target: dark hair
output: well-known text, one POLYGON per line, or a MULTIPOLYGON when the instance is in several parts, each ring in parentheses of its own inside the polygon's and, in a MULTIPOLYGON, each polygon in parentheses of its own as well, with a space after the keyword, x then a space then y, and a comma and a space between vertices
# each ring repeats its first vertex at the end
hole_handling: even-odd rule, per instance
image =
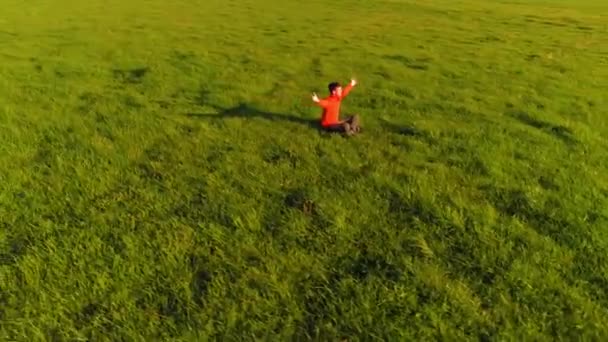
POLYGON ((332 92, 337 88, 341 86, 340 83, 336 82, 333 82, 329 84, 328 87, 330 93, 334 93, 332 92))

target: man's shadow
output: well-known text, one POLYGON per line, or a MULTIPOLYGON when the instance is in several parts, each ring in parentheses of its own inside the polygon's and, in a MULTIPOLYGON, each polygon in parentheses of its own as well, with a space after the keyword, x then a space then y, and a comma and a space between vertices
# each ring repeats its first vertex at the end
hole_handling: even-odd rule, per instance
POLYGON ((277 122, 290 122, 305 125, 317 129, 319 129, 318 120, 314 119, 308 119, 295 116, 289 114, 275 113, 258 110, 245 103, 242 103, 237 106, 231 108, 225 109, 213 106, 218 111, 215 113, 189 113, 185 114, 187 117, 214 120, 223 120, 231 118, 259 118, 270 121, 277 122))

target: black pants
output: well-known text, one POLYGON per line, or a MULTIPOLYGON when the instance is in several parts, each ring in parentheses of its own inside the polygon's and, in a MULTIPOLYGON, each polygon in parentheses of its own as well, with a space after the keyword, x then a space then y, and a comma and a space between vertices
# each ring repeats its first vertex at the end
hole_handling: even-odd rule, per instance
POLYGON ((331 132, 344 133, 348 135, 357 134, 360 130, 360 121, 359 116, 355 114, 355 115, 351 116, 337 124, 323 128, 327 131, 331 132))

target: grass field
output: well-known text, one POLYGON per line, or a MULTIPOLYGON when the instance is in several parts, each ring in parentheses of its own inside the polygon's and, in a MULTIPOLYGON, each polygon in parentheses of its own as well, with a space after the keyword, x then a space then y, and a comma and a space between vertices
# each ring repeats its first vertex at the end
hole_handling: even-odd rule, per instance
POLYGON ((113 340, 393 340, 607 340, 608 333, 608 4, 604 1, 364 0, 170 0, 44 0, 32 1, 0 0, 0 340, 36 341, 113 340), (322 134, 310 124, 320 116, 308 94, 325 94, 328 81, 348 81, 352 75, 360 83, 343 104, 343 113, 358 112, 363 117, 364 134, 351 138, 322 134))

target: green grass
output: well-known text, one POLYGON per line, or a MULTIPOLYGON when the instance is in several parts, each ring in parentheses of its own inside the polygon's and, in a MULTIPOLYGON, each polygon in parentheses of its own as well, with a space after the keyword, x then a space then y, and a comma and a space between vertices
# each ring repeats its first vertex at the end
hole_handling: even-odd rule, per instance
POLYGON ((30 1, 0 0, 0 340, 309 340, 604 340, 608 339, 608 27, 606 1, 362 0, 204 0, 153 0, 30 1), (365 132, 354 138, 324 135, 307 124, 320 114, 310 103, 310 92, 324 93, 328 81, 346 81, 353 75, 360 83, 343 105, 343 113, 360 112, 365 132))

